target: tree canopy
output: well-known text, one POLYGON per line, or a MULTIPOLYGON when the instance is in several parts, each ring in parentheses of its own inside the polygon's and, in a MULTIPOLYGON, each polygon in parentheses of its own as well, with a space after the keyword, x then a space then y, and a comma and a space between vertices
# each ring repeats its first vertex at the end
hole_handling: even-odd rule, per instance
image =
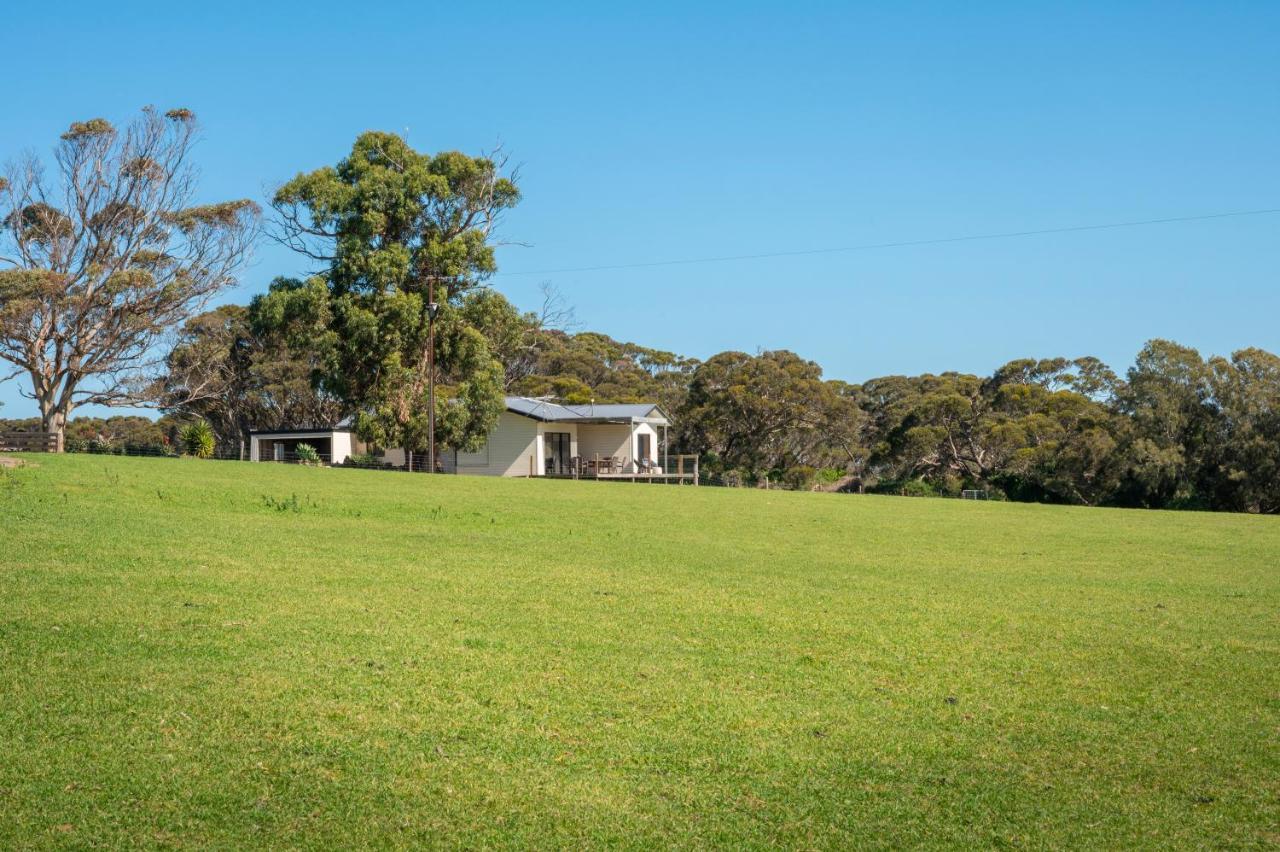
POLYGON ((15 162, 0 181, 0 357, 30 379, 28 395, 38 403, 43 430, 61 436, 70 413, 83 404, 120 404, 136 400, 159 337, 197 312, 209 298, 231 286, 251 247, 259 217, 258 205, 247 200, 197 204, 195 173, 190 157, 197 130, 194 115, 184 108, 162 113, 149 108, 122 130, 101 117, 72 124, 55 147, 55 178, 47 178, 41 161, 32 154, 15 162))
POLYGON ((397 134, 370 132, 358 137, 349 155, 336 165, 299 175, 279 188, 274 197, 277 238, 308 257, 328 265, 324 273, 304 281, 278 280, 266 297, 265 315, 286 314, 297 300, 305 300, 313 322, 329 331, 325 346, 326 370, 319 387, 345 401, 357 418, 357 429, 364 438, 384 446, 427 446, 429 363, 434 362, 436 386, 436 436, 438 443, 461 448, 473 447, 485 437, 502 408, 504 373, 484 333, 469 322, 476 306, 466 301, 496 270, 493 239, 503 214, 519 202, 520 193, 502 158, 449 151, 436 154, 419 153, 397 134), (429 304, 440 305, 432 352, 429 304), (323 305, 316 299, 317 287, 326 290, 323 305))

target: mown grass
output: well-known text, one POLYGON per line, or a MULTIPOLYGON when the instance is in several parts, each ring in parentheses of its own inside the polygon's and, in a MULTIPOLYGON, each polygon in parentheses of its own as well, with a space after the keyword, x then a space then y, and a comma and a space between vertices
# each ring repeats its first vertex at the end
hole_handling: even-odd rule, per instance
POLYGON ((1276 846, 1280 838, 1280 518, 610 484, 420 476, 184 460, 65 456, 0 474, 0 846, 340 847, 431 845, 493 846, 1112 847, 1276 846))

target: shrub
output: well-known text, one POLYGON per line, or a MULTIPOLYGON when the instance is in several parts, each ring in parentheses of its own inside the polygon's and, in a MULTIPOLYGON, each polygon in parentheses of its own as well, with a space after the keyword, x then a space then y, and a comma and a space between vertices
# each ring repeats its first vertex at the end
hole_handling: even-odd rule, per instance
POLYGON ((823 468, 818 471, 816 477, 816 481, 825 485, 830 485, 835 483, 845 476, 845 470, 841 468, 823 468))
POLYGON ((215 435, 210 425, 204 421, 197 421, 185 427, 180 434, 180 440, 185 453, 196 458, 207 459, 213 457, 215 446, 215 435))
POLYGON ((926 481, 918 479, 912 479, 902 483, 900 492, 903 496, 920 497, 934 497, 939 496, 939 492, 937 488, 930 483, 926 481))
POLYGON ((93 438, 88 442, 87 451, 92 454, 114 454, 116 450, 110 438, 104 435, 100 435, 93 438))
POLYGON ((381 458, 373 453, 366 452, 348 456, 344 463, 345 466, 349 466, 363 468, 377 468, 382 466, 381 458))
POLYGON ((724 472, 721 478, 724 485, 728 487, 743 487, 745 478, 740 470, 732 469, 724 472))
POLYGON ((306 465, 320 465, 320 458, 318 452, 313 446, 305 443, 300 443, 295 446, 295 451, 299 463, 306 465))
POLYGON ((799 465, 786 469, 781 478, 782 483, 785 487, 795 490, 807 490, 811 488, 818 472, 813 467, 805 465, 799 465))

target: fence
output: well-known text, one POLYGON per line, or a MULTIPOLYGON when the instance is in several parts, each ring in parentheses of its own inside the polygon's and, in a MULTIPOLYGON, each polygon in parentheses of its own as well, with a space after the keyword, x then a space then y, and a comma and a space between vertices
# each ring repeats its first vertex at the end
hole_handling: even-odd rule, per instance
MULTIPOLYGON (((99 441, 68 440, 64 451, 71 454, 111 455, 138 457, 177 458, 185 454, 179 447, 168 445, 121 443, 110 443, 99 441)), ((278 455, 262 456, 260 463, 289 464, 318 464, 322 466, 331 466, 331 454, 316 452, 313 460, 309 455, 300 456, 296 451, 286 451, 278 455)), ((218 445, 207 459, 218 461, 250 461, 248 445, 242 447, 233 445, 218 445)), ((405 471, 407 466, 366 460, 356 457, 349 457, 333 466, 340 467, 398 471, 405 471)), ((427 464, 425 454, 414 454, 411 469, 415 472, 425 472, 427 464)))
POLYGON ((17 432, 0 432, 0 451, 19 452, 57 452, 59 445, 59 436, 52 433, 15 431, 17 432))
MULTIPOLYGON (((590 479, 671 484, 723 484, 700 476, 699 457, 693 454, 664 454, 661 458, 661 468, 639 470, 631 469, 629 465, 605 466, 597 460, 594 466, 583 465, 581 469, 554 475, 554 478, 590 479)), ((426 472, 428 466, 426 453, 413 453, 404 464, 397 465, 365 456, 349 456, 335 465, 331 464, 332 456, 326 453, 298 454, 294 449, 262 456, 259 463, 315 465, 406 472, 426 472)), ((174 445, 113 443, 98 439, 88 441, 73 439, 65 442, 64 451, 74 454, 111 455, 166 458, 176 458, 184 454, 174 445)), ((31 432, 2 432, 0 436, 0 451, 23 452, 57 452, 57 435, 31 432)), ((208 460, 249 461, 247 446, 221 445, 215 447, 208 460)), ((437 472, 444 474, 457 473, 446 452, 437 457, 437 472)))

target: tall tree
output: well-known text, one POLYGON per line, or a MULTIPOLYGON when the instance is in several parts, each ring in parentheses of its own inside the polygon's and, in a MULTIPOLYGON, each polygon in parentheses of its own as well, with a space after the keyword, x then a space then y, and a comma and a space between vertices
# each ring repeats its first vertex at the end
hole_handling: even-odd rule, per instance
POLYGON ((1230 359, 1217 357, 1210 359, 1211 384, 1218 413, 1202 480, 1203 487, 1211 493, 1214 507, 1239 511, 1280 513, 1280 357, 1260 349, 1251 348, 1234 352, 1230 359))
POLYGON ((317 377, 323 374, 328 353, 325 343, 326 332, 312 324, 303 298, 292 300, 287 314, 279 301, 260 296, 247 308, 228 304, 192 318, 183 326, 166 361, 164 374, 159 378, 152 396, 167 410, 208 421, 221 442, 246 444, 250 429, 292 426, 330 427, 347 413, 341 401, 316 388, 317 377))
POLYGON ((572 403, 603 402, 659 402, 667 412, 674 412, 683 402, 691 374, 699 362, 672 353, 618 340, 597 332, 568 333, 554 329, 545 329, 537 338, 537 358, 533 370, 515 387, 522 393, 533 396, 550 395, 572 403))
POLYGON ((1210 369, 1196 350, 1170 341, 1154 339, 1143 346, 1117 395, 1117 408, 1129 418, 1132 428, 1122 450, 1125 459, 1126 473, 1117 500, 1123 504, 1157 508, 1204 503, 1205 496, 1197 486, 1208 443, 1213 435, 1215 414, 1210 369))
POLYGON ((429 364, 435 362, 437 442, 456 447, 473 447, 484 438, 502 409, 503 368, 494 358, 484 334, 467 322, 463 297, 479 288, 496 270, 493 239, 503 214, 519 201, 519 190, 501 158, 446 152, 433 155, 417 152, 399 135, 371 131, 358 137, 349 156, 335 166, 296 176, 274 195, 278 237, 287 245, 328 266, 321 281, 328 291, 326 322, 334 334, 334 359, 323 384, 357 411, 357 429, 365 439, 385 445, 423 449, 427 444, 429 364), (440 305, 432 353, 428 304, 440 305))
POLYGON ((719 465, 755 476, 796 466, 820 467, 830 464, 854 468, 861 459, 857 438, 861 415, 844 383, 823 381, 820 367, 788 351, 771 351, 755 356, 740 352, 725 352, 714 356, 693 370, 687 398, 676 416, 680 445, 696 451, 714 453, 719 465))
POLYGON ((0 357, 31 379, 27 395, 38 403, 43 429, 62 437, 70 414, 81 404, 122 404, 133 400, 158 338, 200 310, 207 299, 231 285, 251 246, 259 217, 258 207, 248 199, 195 206, 196 182, 190 155, 197 131, 194 114, 181 108, 163 114, 149 107, 123 130, 100 118, 72 124, 55 149, 56 178, 47 178, 41 161, 31 154, 11 165, 0 184, 0 357))

